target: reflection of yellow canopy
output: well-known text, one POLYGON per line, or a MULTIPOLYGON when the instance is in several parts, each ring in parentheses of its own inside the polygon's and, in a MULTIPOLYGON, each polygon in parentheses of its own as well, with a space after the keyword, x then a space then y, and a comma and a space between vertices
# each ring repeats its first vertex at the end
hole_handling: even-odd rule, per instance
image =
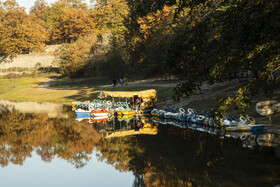
POLYGON ((140 131, 131 130, 127 130, 117 131, 111 134, 106 134, 105 138, 119 137, 131 135, 143 134, 152 135, 156 135, 157 133, 157 127, 153 127, 151 128, 142 128, 138 130, 140 131))
POLYGON ((131 98, 135 95, 138 95, 138 97, 152 98, 156 98, 156 90, 152 89, 148 90, 142 91, 102 91, 102 95, 106 97, 116 97, 131 98))
POLYGON ((134 118, 133 114, 132 116, 130 115, 124 115, 122 116, 117 116, 118 121, 127 121, 128 122, 134 118))

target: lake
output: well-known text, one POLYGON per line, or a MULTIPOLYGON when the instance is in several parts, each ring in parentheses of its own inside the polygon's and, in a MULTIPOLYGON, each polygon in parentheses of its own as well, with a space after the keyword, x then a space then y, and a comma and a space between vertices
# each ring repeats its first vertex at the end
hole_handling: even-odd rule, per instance
POLYGON ((96 120, 83 119, 79 121, 75 119, 75 114, 68 106, 46 103, 18 103, 3 101, 0 105, 0 165, 1 186, 82 186, 226 186, 275 186, 280 184, 280 134, 268 132, 248 133, 234 133, 228 134, 218 129, 187 123, 175 123, 171 121, 160 121, 149 116, 124 117, 96 120))

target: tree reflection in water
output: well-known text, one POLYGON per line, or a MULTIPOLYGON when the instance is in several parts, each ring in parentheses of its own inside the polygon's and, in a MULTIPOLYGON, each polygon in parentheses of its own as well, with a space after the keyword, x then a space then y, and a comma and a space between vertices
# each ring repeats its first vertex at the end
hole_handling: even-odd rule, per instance
POLYGON ((10 163, 22 165, 27 157, 31 157, 31 153, 35 150, 38 155, 40 155, 43 161, 49 162, 56 156, 66 160, 78 168, 83 167, 89 160, 88 155, 91 154, 96 144, 99 140, 100 136, 93 127, 86 122, 77 122, 74 117, 71 111, 69 113, 70 118, 52 119, 46 115, 42 114, 31 115, 33 114, 23 114, 16 111, 10 111, 12 112, 5 111, 0 114, 0 118, 1 122, 0 127, 0 163, 2 167, 6 166, 10 163))
POLYGON ((275 157, 274 146, 278 151, 280 136, 271 134, 257 135, 248 134, 241 139, 239 134, 218 134, 221 132, 205 128, 203 133, 201 128, 187 124, 180 124, 176 126, 152 123, 150 117, 144 117, 125 119, 112 119, 106 124, 99 123, 89 124, 89 120, 76 121, 73 111, 67 111, 69 118, 51 118, 43 114, 24 114, 14 111, 10 112, 6 111, 0 114, 0 163, 3 168, 11 163, 21 165, 27 157, 31 157, 31 153, 35 150, 44 162, 51 162, 55 156, 64 159, 78 168, 85 166, 89 160, 89 156, 96 148, 98 159, 111 165, 120 171, 132 171, 135 176, 134 186, 272 186, 280 183, 280 160, 275 157))

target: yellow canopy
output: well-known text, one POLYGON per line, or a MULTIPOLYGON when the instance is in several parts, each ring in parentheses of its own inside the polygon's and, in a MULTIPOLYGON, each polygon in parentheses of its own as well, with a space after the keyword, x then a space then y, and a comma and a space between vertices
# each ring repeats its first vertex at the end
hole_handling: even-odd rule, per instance
POLYGON ((102 91, 100 94, 100 96, 111 97, 116 97, 131 98, 135 95, 138 95, 138 97, 152 98, 156 98, 156 90, 152 89, 148 90, 140 91, 102 91))

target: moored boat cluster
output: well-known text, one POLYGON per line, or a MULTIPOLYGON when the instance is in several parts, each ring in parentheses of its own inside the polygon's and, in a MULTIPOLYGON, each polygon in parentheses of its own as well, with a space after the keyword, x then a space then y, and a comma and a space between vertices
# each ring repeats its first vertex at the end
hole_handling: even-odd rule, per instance
POLYGON ((100 92, 98 97, 102 99, 94 99, 93 101, 77 102, 72 102, 72 108, 75 112, 77 120, 87 119, 91 119, 95 120, 98 119, 107 118, 115 115, 120 116, 126 116, 130 117, 131 116, 140 115, 145 112, 150 112, 154 105, 154 102, 156 102, 156 91, 152 89, 150 90, 132 92, 118 91, 112 92, 104 91, 100 92))
POLYGON ((264 130, 265 126, 266 125, 260 124, 256 124, 255 120, 251 117, 247 118, 243 117, 239 117, 234 115, 229 115, 223 116, 223 118, 222 119, 214 118, 210 116, 210 112, 206 112, 200 113, 197 111, 191 108, 189 108, 186 110, 182 108, 176 109, 175 107, 171 108, 166 106, 164 110, 153 109, 151 112, 152 115, 162 119, 170 119, 175 121, 184 122, 190 122, 194 123, 201 124, 212 127, 223 128, 227 131, 249 131, 264 130))
POLYGON ((100 100, 96 99, 91 102, 90 101, 82 102, 78 102, 72 103, 72 110, 75 110, 76 118, 77 120, 86 119, 84 118, 93 119, 98 119, 107 118, 114 115, 114 114, 121 115, 131 115, 133 116, 135 112, 134 111, 131 105, 126 102, 113 102, 109 100, 100 100))

